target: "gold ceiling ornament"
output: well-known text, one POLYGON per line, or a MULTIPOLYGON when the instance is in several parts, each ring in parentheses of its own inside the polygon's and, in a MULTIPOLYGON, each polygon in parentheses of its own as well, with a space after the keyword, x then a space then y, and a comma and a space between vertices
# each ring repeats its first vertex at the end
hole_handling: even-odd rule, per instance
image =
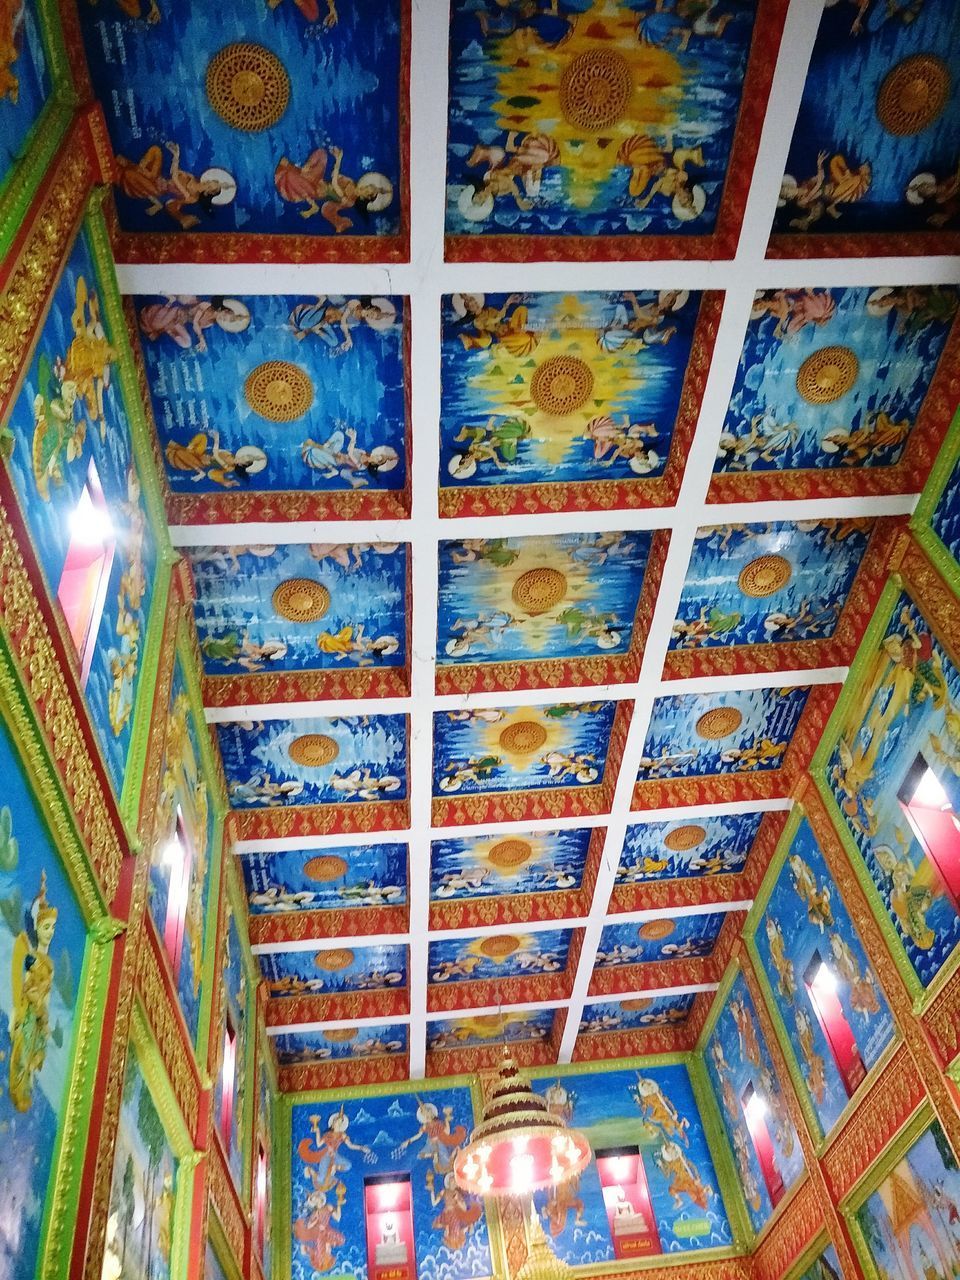
POLYGON ((272 604, 275 611, 282 618, 297 623, 310 623, 320 620, 328 611, 331 598, 327 587, 312 579, 298 577, 284 580, 275 589, 272 596, 272 604))
POLYGON ((810 355, 802 364, 796 378, 797 389, 802 398, 811 404, 819 405, 832 403, 840 399, 853 388, 859 373, 859 361, 855 353, 848 347, 836 345, 826 347, 810 355))
POLYGON ((620 1003, 621 1010, 624 1012, 642 1011, 650 1007, 653 1003, 653 997, 636 997, 623 1000, 620 1003))
POLYGON ((509 838, 500 841, 489 850, 488 859, 493 865, 499 868, 511 868, 524 865, 532 856, 532 847, 527 841, 514 838, 509 838))
POLYGON ((337 972, 346 969, 354 962, 354 952, 346 948, 336 948, 318 952, 315 957, 314 964, 317 969, 326 972, 337 972))
POLYGON ((556 1255, 544 1231, 535 1206, 531 1204, 527 1233, 528 1252, 525 1260, 516 1274, 516 1280, 572 1280, 575 1274, 571 1266, 556 1255))
POLYGON ((547 731, 541 724, 535 721, 518 721, 509 725, 501 731, 498 741, 501 747, 508 751, 519 754, 531 754, 537 751, 547 740, 547 731))
MULTIPOLYGON (((489 1090, 481 1118, 472 1131, 469 1142, 455 1154, 454 1173, 456 1184, 463 1190, 482 1197, 529 1196, 536 1190, 559 1186, 579 1176, 592 1159, 591 1148, 584 1134, 568 1128, 560 1118, 551 1113, 544 1098, 535 1092, 506 1051, 496 1076, 489 1090)), ((527 1274, 531 1280, 538 1280, 540 1273, 535 1270, 527 1274)))
POLYGON ((323 1032, 324 1038, 331 1043, 347 1043, 355 1039, 358 1033, 357 1027, 348 1027, 346 1028, 338 1028, 328 1029, 323 1032))
POLYGON ((711 709, 701 715, 696 722, 695 731, 700 738, 706 740, 717 740, 730 736, 740 728, 743 720, 742 712, 738 708, 731 706, 719 706, 711 709))
POLYGON ((338 855, 317 855, 307 861, 303 869, 304 875, 311 880, 320 883, 328 883, 340 879, 347 873, 348 867, 347 861, 338 855))
POLYGON ((260 363, 247 377, 244 384, 244 394, 249 406, 261 417, 273 423, 287 423, 301 418, 312 406, 314 398, 314 387, 311 379, 305 370, 288 361, 273 360, 260 363))
POLYGON ((530 569, 520 574, 514 584, 512 591, 512 600, 521 610, 530 616, 538 616, 552 609, 564 599, 567 591, 567 578, 561 571, 551 567, 544 566, 530 569))
POLYGON ((675 829, 666 835, 663 842, 666 848, 675 852, 688 851, 700 845, 706 839, 706 831, 704 827, 698 824, 688 824, 675 829))
POLYGON ((669 919, 662 918, 643 923, 638 928, 638 935, 641 939, 649 941, 659 941, 671 936, 675 931, 676 927, 675 922, 669 919))
POLYGON ((738 587, 743 594, 751 598, 764 598, 775 594, 788 584, 792 576, 792 565, 786 557, 778 554, 764 554, 750 561, 741 571, 738 577, 738 587))
POLYGON ((946 107, 951 92, 951 76, 947 64, 939 57, 930 53, 920 53, 905 58, 891 69, 884 78, 877 95, 876 112, 878 119, 885 130, 894 136, 903 137, 919 134, 938 119, 946 107))
POLYGON ((589 365, 578 356, 558 355, 547 359, 535 369, 531 380, 530 391, 531 397, 539 411, 554 416, 561 417, 571 414, 584 406, 592 394, 594 385, 594 375, 589 365))
POLYGON ((477 950, 489 959, 498 960, 503 960, 521 949, 521 940, 514 935, 498 935, 483 939, 478 945, 477 950))
POLYGON ((229 125, 242 132, 260 132, 276 124, 284 114, 290 100, 290 79, 284 65, 276 55, 261 45, 249 42, 237 42, 223 47, 209 62, 206 75, 206 93, 212 109, 229 125))
POLYGON ((634 87, 629 62, 621 53, 610 49, 592 49, 579 54, 570 61, 561 75, 559 90, 561 111, 566 121, 575 128, 594 133, 610 128, 622 119, 629 105, 634 87))
POLYGON ((304 734, 294 739, 289 746, 288 755, 295 764, 312 768, 320 767, 331 764, 339 756, 339 745, 334 739, 324 734, 304 734))

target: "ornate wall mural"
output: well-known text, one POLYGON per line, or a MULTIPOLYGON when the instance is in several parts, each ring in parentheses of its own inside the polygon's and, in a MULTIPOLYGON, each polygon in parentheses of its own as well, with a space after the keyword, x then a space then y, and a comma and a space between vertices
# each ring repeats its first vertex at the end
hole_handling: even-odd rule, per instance
POLYGON ((616 877, 617 885, 631 885, 653 881, 737 873, 743 871, 764 816, 761 812, 734 815, 712 816, 698 815, 695 822, 683 820, 663 823, 638 823, 628 827, 616 877))
POLYGON ((404 945, 383 945, 329 948, 320 951, 308 950, 260 952, 258 960, 271 997, 287 997, 305 994, 327 994, 351 991, 378 991, 404 988, 407 980, 407 949, 404 945))
POLYGON ((957 165, 956 139, 960 121, 960 99, 958 95, 960 18, 950 0, 905 0, 890 4, 858 0, 853 6, 829 5, 825 8, 808 72, 774 223, 776 251, 790 253, 791 238, 840 239, 850 253, 855 245, 870 245, 863 252, 936 252, 918 240, 911 251, 904 233, 956 231, 958 211, 951 183, 957 165), (855 82, 860 91, 852 96, 847 89, 855 82))
POLYGON ((753 689, 735 693, 672 695, 656 698, 638 774, 640 780, 770 771, 780 768, 810 691, 808 685, 781 689, 753 689))
POLYGON ((54 1167, 55 1140, 68 1089, 87 932, 77 899, 54 847, 11 737, 0 719, 0 772, 4 780, 0 819, 0 968, 5 977, 0 987, 0 1123, 6 1156, 0 1175, 0 1203, 3 1207, 0 1235, 0 1274, 7 1280, 32 1280, 40 1261, 41 1229, 48 1186, 54 1167))
POLYGON ((225 1043, 232 1039, 233 1075, 225 1082, 222 1064, 214 1079, 213 1100, 213 1114, 218 1123, 228 1164, 241 1199, 247 1200, 247 1163, 249 1156, 247 1145, 247 1129, 248 1085, 254 1040, 251 1025, 251 1002, 244 957, 245 943, 242 939, 232 904, 227 904, 228 918, 224 939, 221 972, 225 1043), (231 1086, 232 1094, 228 1105, 224 1105, 224 1084, 231 1086), (223 1123, 225 1116, 228 1121, 226 1128, 223 1123))
MULTIPOLYGON (((635 1061, 634 1069, 600 1072, 580 1071, 553 1076, 540 1071, 534 1085, 552 1111, 586 1134, 595 1153, 612 1150, 629 1155, 634 1178, 622 1217, 631 1211, 632 1247, 625 1259, 726 1246, 731 1243, 731 1231, 686 1066, 635 1061)), ((615 1256, 606 1197, 596 1159, 577 1180, 553 1192, 538 1192, 534 1199, 553 1249, 560 1258, 571 1265, 613 1263, 615 1256)))
POLYGON ((587 703, 436 713, 434 724, 434 795, 587 787, 602 780, 616 703, 599 701, 587 703))
POLYGON ((732 1147, 751 1223, 755 1231, 761 1230, 784 1195, 804 1171, 803 1153, 757 1020, 756 1010, 742 975, 738 974, 729 990, 705 1046, 706 1067, 721 1109, 724 1127, 732 1147))
POLYGON ((283 1066, 348 1059, 352 1060, 404 1054, 407 1050, 408 1031, 405 1025, 364 1025, 357 1027, 347 1027, 285 1033, 271 1038, 279 1064, 283 1066))
POLYGON ((132 453, 129 421, 116 379, 118 349, 100 298, 101 282, 87 233, 82 231, 71 250, 8 423, 12 435, 8 463, 50 595, 61 603, 67 644, 73 647, 98 741, 118 797, 123 787, 150 609, 157 577, 156 547, 143 502, 141 477, 132 453))
POLYGON ((553 1032, 556 1015, 552 1009, 531 1011, 513 1010, 491 1015, 473 1015, 451 1018, 441 1018, 427 1022, 427 1052, 504 1043, 511 1045, 547 1041, 553 1032))
POLYGON ((436 901, 497 897, 512 894, 529 894, 580 889, 593 829, 583 828, 516 835, 473 836, 460 838, 449 837, 433 841, 431 845, 431 900, 436 901))
POLYGON ((639 609, 654 534, 570 534, 547 537, 473 539, 439 543, 439 604, 437 644, 438 690, 501 687, 512 690, 522 683, 572 682, 595 683, 597 660, 609 655, 612 679, 635 679, 639 671, 644 636, 639 609))
POLYGON ((939 864, 929 857, 910 818, 911 795, 925 775, 943 804, 959 808, 957 716, 960 705, 960 676, 915 604, 904 594, 895 603, 888 627, 855 698, 848 705, 840 737, 828 766, 829 784, 902 946, 921 984, 929 985, 960 940, 960 907, 954 854, 947 845, 939 864))
MULTIPOLYGON (((566 0, 513 14, 457 0, 452 4, 447 189, 448 256, 471 259, 504 255, 502 244, 524 246, 532 256, 546 256, 578 236, 589 256, 685 255, 681 240, 712 236, 724 219, 724 201, 757 5, 700 13, 649 6, 640 0, 566 0), (644 249, 640 237, 651 237, 656 247, 644 249)), ((734 171, 727 199, 734 209, 742 203, 742 176, 734 171)), ((751 89, 765 95, 766 87, 751 81, 751 89)))
POLYGON ((343 545, 289 544, 273 546, 200 547, 188 552, 196 588, 195 617, 211 701, 304 699, 324 693, 407 692, 407 590, 409 547, 392 544, 343 545))
POLYGON ((135 1049, 132 1044, 127 1056, 113 1166, 103 1268, 105 1277, 128 1277, 132 1280, 168 1280, 173 1273, 173 1229, 179 1164, 135 1049))
POLYGON ((295 236, 301 255, 323 258, 335 247, 339 257, 395 257, 405 220, 405 146, 398 109, 406 91, 400 0, 288 4, 231 12, 196 4, 172 7, 163 0, 146 1, 106 13, 86 4, 79 9, 92 85, 104 104, 118 168, 115 191, 121 228, 131 232, 189 234, 202 242, 221 235, 222 252, 242 255, 251 235, 295 236), (170 111, 169 84, 178 85, 176 110, 170 111), (328 242, 311 252, 303 240, 328 242))
POLYGON ((318 850, 245 853, 238 860, 244 879, 250 913, 254 916, 318 910, 340 911, 358 908, 405 904, 407 900, 407 845, 400 843, 376 843, 359 846, 337 846, 318 850))
POLYGON ((39 119, 51 90, 51 78, 43 37, 38 0, 26 0, 4 15, 2 37, 4 49, 3 69, 0 73, 0 194, 4 189, 9 175, 26 151, 31 132, 39 119))
POLYGON ((929 391, 957 311, 958 295, 954 286, 776 290, 757 293, 719 446, 715 469, 718 474, 887 467, 900 461, 927 402, 936 403, 929 391))
POLYGON ((940 497, 931 521, 932 529, 956 561, 960 563, 960 461, 954 467, 940 497))
POLYGON ((429 944, 429 982, 434 985, 476 980, 496 980, 562 972, 565 968, 573 934, 573 929, 555 930, 524 933, 487 935, 478 937, 450 938, 434 941, 429 944))
POLYGON ((539 509, 648 505, 660 491, 650 483, 666 473, 675 436, 679 447, 678 469, 699 408, 697 393, 710 356, 716 320, 716 296, 683 291, 626 293, 455 294, 442 300, 441 509, 445 515, 539 509))
POLYGON ((229 798, 233 807, 280 807, 292 805, 365 803, 384 797, 404 798, 406 794, 406 718, 402 716, 364 716, 272 721, 238 721, 219 723, 215 728, 226 772, 229 798))
POLYGON ((799 826, 752 936, 789 1044, 822 1132, 828 1134, 870 1069, 876 1064, 895 1033, 891 1012, 807 820, 799 826))
POLYGON ((726 917, 725 912, 707 912, 656 918, 639 923, 615 923, 604 925, 596 958, 596 968, 603 969, 673 959, 689 959, 707 956, 712 952, 726 917))
POLYGON ((935 1121, 909 1149, 856 1213, 856 1222, 866 1253, 878 1271, 893 1276, 951 1276, 960 1264, 960 1240, 956 1226, 960 1207, 960 1166, 939 1123, 935 1121))
POLYGON ((166 950, 184 1018, 195 1045, 199 1034, 207 913, 214 852, 213 844, 214 820, 207 780, 204 774, 199 734, 206 734, 206 726, 195 721, 180 656, 175 661, 168 714, 155 829, 156 839, 151 854, 149 911, 166 950))
POLYGON ((351 1274, 359 1280, 370 1280, 364 1195, 366 1177, 394 1174, 393 1182, 409 1179, 416 1274, 426 1280, 439 1280, 453 1272, 466 1280, 489 1276, 494 1271, 483 1203, 458 1191, 451 1172, 456 1152, 464 1145, 475 1118, 470 1089, 453 1087, 383 1096, 295 1104, 292 1109, 292 1280, 308 1280, 317 1273, 351 1274))
POLYGON ((231 519, 328 517, 337 514, 406 514, 408 426, 407 393, 407 304, 401 297, 268 295, 251 297, 157 295, 132 298, 131 322, 138 334, 175 514, 182 519, 211 523, 231 519))
POLYGON ((614 1031, 641 1030, 652 1027, 676 1025, 685 1021, 688 1017, 695 999, 694 993, 681 995, 645 996, 620 1000, 595 1002, 585 1006, 580 1024, 580 1034, 594 1034, 614 1031))

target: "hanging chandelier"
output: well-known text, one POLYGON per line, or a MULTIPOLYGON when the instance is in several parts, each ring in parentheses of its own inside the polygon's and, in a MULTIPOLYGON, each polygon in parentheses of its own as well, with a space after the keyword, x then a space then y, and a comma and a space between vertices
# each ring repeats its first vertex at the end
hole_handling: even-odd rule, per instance
POLYGON ((559 1186, 582 1173, 592 1158, 590 1144, 582 1133, 567 1128, 563 1119, 551 1113, 543 1099, 534 1092, 512 1058, 506 1056, 500 1066, 497 1080, 484 1107, 482 1119, 475 1127, 467 1145, 458 1152, 454 1164, 455 1183, 463 1190, 482 1197, 526 1196, 537 1190, 559 1186))

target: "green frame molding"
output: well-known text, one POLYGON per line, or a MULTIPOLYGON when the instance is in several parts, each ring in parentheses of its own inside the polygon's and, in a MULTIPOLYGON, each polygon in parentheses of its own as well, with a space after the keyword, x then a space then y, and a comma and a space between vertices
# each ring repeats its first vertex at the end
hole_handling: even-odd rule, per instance
POLYGON ((947 483, 960 457, 960 409, 958 409, 936 458, 909 525, 915 539, 947 582, 954 594, 960 597, 960 565, 932 527, 932 520, 947 483))
POLYGON ((860 1209, 914 1144, 937 1119, 929 1099, 924 1099, 881 1155, 861 1177, 840 1203, 839 1210, 847 1225, 856 1254, 867 1280, 884 1280, 873 1259, 857 1216, 860 1209))
POLYGON ((77 983, 76 1015, 72 1035, 66 1089, 57 1117, 50 1173, 44 1199, 36 1272, 37 1280, 68 1280, 75 1223, 74 1211, 78 1199, 88 1140, 93 1121, 92 1102, 101 1049, 102 1029, 112 977, 114 941, 127 927, 109 915, 89 863, 79 828, 67 803, 53 763, 15 667, 5 636, 0 632, 0 719, 9 731, 51 843, 74 890, 87 930, 83 961, 77 983))
MULTIPOLYGON (((207 1206, 207 1236, 204 1242, 204 1254, 207 1247, 212 1248, 227 1280, 243 1280, 242 1264, 235 1259, 231 1250, 212 1197, 208 1195, 207 1206)), ((203 1273, 206 1279, 205 1265, 203 1273)))
MULTIPOLYGON (((53 595, 51 584, 43 584, 58 625, 59 635, 93 735, 95 757, 111 794, 115 796, 130 849, 139 852, 141 845, 138 829, 140 802, 173 568, 178 556, 170 540, 159 478, 156 471, 152 443, 142 404, 106 224, 101 207, 109 191, 104 186, 91 189, 75 233, 64 251, 57 283, 78 239, 85 236, 97 278, 98 293, 107 329, 118 355, 114 366, 116 381, 130 429, 131 458, 139 476, 143 504, 156 553, 153 594, 142 640, 137 690, 131 724, 131 735, 119 795, 99 743, 85 695, 79 685, 75 663, 70 660, 74 647, 53 595)), ((23 357, 12 394, 18 397, 54 300, 51 292, 23 357)), ((39 561, 25 512, 23 495, 18 494, 26 535, 35 560, 39 561)))
POLYGON ((797 1260, 786 1273, 784 1280, 799 1280, 810 1266, 830 1247, 835 1247, 835 1243, 828 1231, 821 1231, 815 1238, 803 1251, 797 1260))
MULTIPOLYGON (((258 1082, 261 1074, 266 1077, 269 1104, 268 1121, 270 1150, 269 1173, 271 1191, 275 1192, 276 1187, 282 1179, 283 1171, 276 1168, 275 1153, 279 1150, 277 1129, 280 1094, 277 1068, 265 1023, 258 1020, 257 1029, 257 1052, 258 1082)), ((263 1259, 259 1254, 255 1233, 251 1232, 251 1248, 257 1254, 266 1280, 278 1275, 275 1261, 277 1253, 271 1195, 265 1214, 266 1237, 269 1241, 271 1266, 269 1272, 263 1265, 263 1259)), ((258 1092, 254 1099, 253 1124, 254 1156, 258 1137, 259 1099, 258 1092)), ((252 1177, 255 1177, 255 1167, 251 1164, 252 1177)))
POLYGON ((845 726, 851 703, 858 694, 866 671, 882 641, 901 595, 905 595, 926 618, 922 603, 913 596, 901 576, 895 572, 888 579, 811 763, 809 770, 833 827, 882 933, 893 962, 912 1000, 914 1014, 921 1015, 960 968, 960 946, 956 947, 929 985, 924 987, 907 954, 850 828, 842 814, 828 776, 829 761, 845 726))
MULTIPOLYGON (((755 1233, 751 1223, 742 1187, 736 1169, 731 1144, 722 1116, 719 1103, 708 1075, 705 1056, 707 1043, 712 1035, 735 981, 742 974, 742 967, 739 957, 734 957, 730 961, 718 987, 709 1013, 694 1050, 694 1054, 704 1078, 718 1123, 721 1129, 729 1163, 730 1174, 737 1191, 737 1199, 748 1228, 748 1239, 751 1243, 750 1252, 754 1252, 769 1233, 810 1175, 804 1158, 803 1171, 785 1193, 760 1230, 755 1233)), ((758 1034, 763 1039, 763 1028, 757 1027, 758 1034)), ((787 1062, 789 1072, 791 1059, 788 1055, 787 1062)), ((766 993, 762 991, 765 1000, 766 993)))
MULTIPOLYGON (((294 1106, 360 1100, 364 1098, 401 1096, 448 1088, 467 1088, 470 1093, 474 1122, 482 1115, 483 1099, 479 1076, 472 1074, 403 1081, 341 1089, 318 1090, 300 1093, 278 1093, 274 1099, 273 1161, 274 1165, 272 1215, 272 1275, 290 1277, 292 1265, 292 1195, 292 1111, 294 1106)), ((496 1200, 484 1204, 493 1269, 489 1280, 509 1276, 504 1237, 496 1200)), ((575 1269, 587 1273, 587 1267, 575 1269)), ((552 1074, 547 1070, 536 1074, 552 1074)))
POLYGON ((784 1055, 790 1078, 818 1157, 822 1156, 832 1135, 841 1129, 886 1065, 902 1039, 891 1009, 890 1013, 894 1029, 891 1037, 877 1061, 870 1069, 829 1130, 825 1130, 820 1121, 775 997, 770 979, 764 967, 756 942, 758 928, 769 903, 770 897, 783 869, 797 830, 807 815, 801 803, 795 803, 744 925, 743 938, 778 1043, 784 1055))
POLYGON ((50 83, 50 94, 26 138, 21 158, 11 168, 0 184, 0 258, 6 255, 65 135, 78 103, 78 97, 73 83, 56 0, 37 0, 37 14, 50 83))
POLYGON ((194 1148, 188 1125, 181 1112, 168 1077, 161 1051, 154 1038, 142 1000, 138 994, 132 1012, 127 1053, 135 1053, 144 1084, 150 1093, 172 1151, 178 1163, 174 1193, 174 1210, 172 1224, 170 1266, 171 1280, 188 1280, 189 1272, 194 1180, 203 1153, 194 1148))

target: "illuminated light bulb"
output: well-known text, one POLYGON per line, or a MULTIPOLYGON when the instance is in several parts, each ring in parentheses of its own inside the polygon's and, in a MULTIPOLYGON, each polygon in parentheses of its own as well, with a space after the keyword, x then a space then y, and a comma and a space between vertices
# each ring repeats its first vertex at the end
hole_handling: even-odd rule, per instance
POLYGON ((836 993, 838 985, 836 976, 833 971, 825 962, 822 961, 814 977, 814 984, 826 992, 831 994, 836 993))
POLYGON ((745 1109, 748 1120, 753 1124, 763 1120, 768 1113, 769 1109, 765 1099, 759 1094, 755 1092, 751 1097, 746 1105, 745 1109))
POLYGON ((162 863, 171 868, 178 866, 182 862, 184 854, 182 846, 178 837, 174 835, 166 842, 161 855, 162 863))
POLYGON ((528 1144, 529 1138, 525 1135, 519 1135, 514 1138, 512 1143, 514 1151, 519 1155, 525 1153, 528 1148, 528 1144))
POLYGON ((630 1163, 627 1157, 623 1156, 615 1157, 614 1164, 614 1176, 618 1182, 622 1182, 628 1177, 630 1170, 630 1163))
POLYGON ((558 1152, 562 1151, 568 1140, 565 1134, 559 1132, 554 1134, 551 1140, 551 1146, 554 1152, 558 1152))
POLYGON ((480 1170, 480 1164, 471 1154, 463 1164, 463 1171, 467 1178, 472 1181, 475 1180, 480 1170))
POLYGON ((108 513, 105 509, 94 506, 88 490, 84 489, 77 504, 69 518, 69 526, 72 539, 86 546, 92 547, 101 545, 113 537, 114 529, 108 513))
POLYGON ((912 797, 913 801, 927 808, 946 809, 951 808, 949 798, 941 783, 932 769, 928 766, 920 778, 912 797))
POLYGON ((532 1155, 528 1154, 513 1155, 510 1160, 511 1179, 512 1189, 519 1194, 527 1193, 532 1187, 534 1176, 534 1163, 532 1155))
POLYGON ((553 1182, 558 1183, 563 1180, 564 1174, 563 1169, 555 1158, 551 1163, 550 1170, 550 1175, 553 1182))
POLYGON ((477 1184, 480 1189, 481 1193, 485 1193, 490 1190, 493 1184, 493 1176, 488 1172, 484 1171, 477 1180, 477 1184))

